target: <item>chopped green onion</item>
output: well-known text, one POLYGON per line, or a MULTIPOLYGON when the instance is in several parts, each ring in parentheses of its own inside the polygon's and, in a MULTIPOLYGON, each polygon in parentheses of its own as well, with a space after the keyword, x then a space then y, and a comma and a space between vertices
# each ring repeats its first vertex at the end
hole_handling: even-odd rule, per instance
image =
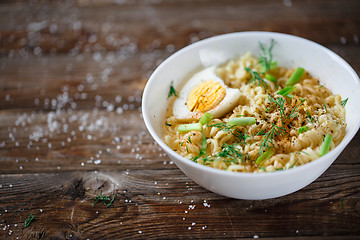
POLYGON ((238 126, 252 125, 256 123, 256 119, 253 117, 241 117, 239 118, 230 118, 228 122, 229 125, 238 126))
POLYGON ((196 130, 201 131, 202 129, 202 125, 199 123, 195 123, 191 124, 183 124, 178 126, 178 132, 182 133, 186 133, 187 132, 196 130))
POLYGON ((284 88, 280 90, 279 90, 277 94, 284 96, 286 96, 290 93, 296 89, 296 86, 288 86, 284 88))
POLYGON ((266 79, 274 83, 278 82, 277 81, 277 78, 272 75, 268 73, 266 73, 265 76, 266 79))
POLYGON ((272 147, 271 149, 266 150, 262 155, 257 158, 255 162, 257 165, 261 165, 275 153, 275 151, 272 147))
POLYGON ((299 128, 298 127, 298 131, 299 135, 301 133, 303 133, 309 130, 310 128, 307 126, 303 126, 299 128))
POLYGON ((270 63, 270 70, 276 69, 277 67, 277 61, 274 61, 270 63))
POLYGON ((204 125, 210 122, 210 121, 213 117, 213 115, 207 112, 205 113, 204 113, 202 117, 200 119, 200 121, 199 119, 200 124, 204 125))
POLYGON ((286 83, 286 86, 291 86, 295 84, 299 81, 303 74, 305 70, 303 68, 299 67, 293 72, 293 73, 290 77, 286 83))
POLYGON ((332 136, 327 134, 325 137, 323 142, 320 148, 319 155, 320 156, 322 156, 329 152, 329 150, 332 140, 332 136))

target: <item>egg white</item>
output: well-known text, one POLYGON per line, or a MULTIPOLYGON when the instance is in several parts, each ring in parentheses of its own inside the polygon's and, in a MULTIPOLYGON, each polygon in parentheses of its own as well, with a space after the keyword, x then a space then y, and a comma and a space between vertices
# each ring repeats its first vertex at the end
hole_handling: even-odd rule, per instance
POLYGON ((205 69, 193 75, 187 82, 181 90, 173 105, 173 112, 174 116, 178 119, 199 119, 203 114, 203 112, 191 112, 186 105, 187 99, 192 89, 199 84, 203 82, 208 80, 212 80, 221 84, 221 86, 225 88, 226 94, 222 101, 216 106, 212 110, 206 111, 212 114, 214 118, 219 118, 227 113, 237 105, 241 95, 239 89, 230 88, 224 84, 224 81, 215 74, 216 66, 205 68, 205 69))

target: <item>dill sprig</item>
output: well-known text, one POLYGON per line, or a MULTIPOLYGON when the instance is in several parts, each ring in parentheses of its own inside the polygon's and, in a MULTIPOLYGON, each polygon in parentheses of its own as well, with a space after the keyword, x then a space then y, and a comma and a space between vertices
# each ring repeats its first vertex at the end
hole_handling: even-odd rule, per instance
POLYGON ((93 207, 96 203, 101 202, 103 202, 105 206, 109 207, 113 202, 115 198, 115 193, 112 198, 111 200, 109 196, 105 196, 101 194, 103 193, 101 193, 94 198, 94 202, 92 204, 93 207))
POLYGON ((278 108, 279 111, 282 124, 284 127, 285 113, 284 105, 285 103, 285 99, 281 97, 274 98, 274 97, 269 94, 268 97, 268 101, 269 99, 270 104, 269 108, 266 108, 265 112, 269 112, 268 111, 274 110, 274 108, 278 108))
POLYGON ((245 132, 244 134, 240 129, 236 129, 236 130, 232 132, 233 136, 234 136, 236 141, 242 144, 245 144, 246 139, 251 136, 245 132))
POLYGON ((270 144, 274 145, 274 141, 275 137, 280 136, 284 136, 285 134, 285 132, 283 131, 287 130, 283 127, 280 127, 272 123, 272 126, 270 130, 263 135, 260 146, 260 150, 259 154, 262 155, 264 151, 266 151, 270 146, 271 148, 270 144))
POLYGON ((202 134, 202 146, 200 147, 199 154, 196 156, 191 158, 192 161, 197 162, 199 158, 203 160, 203 164, 204 164, 209 160, 207 154, 207 150, 206 137, 204 132, 202 128, 201 132, 202 134))
POLYGON ((170 85, 168 96, 168 98, 169 98, 174 95, 174 96, 178 97, 178 96, 175 89, 173 85, 173 80, 170 85))
POLYGON ((35 218, 35 214, 34 216, 31 212, 29 216, 25 221, 25 228, 27 228, 31 223, 34 219, 35 218))
POLYGON ((218 128, 223 131, 231 132, 235 138, 235 141, 239 143, 244 144, 246 139, 250 136, 246 133, 244 133, 239 129, 238 128, 234 129, 235 126, 234 125, 230 125, 226 123, 220 122, 222 123, 218 123, 210 125, 210 127, 214 127, 218 128))
POLYGON ((251 81, 250 79, 249 84, 253 83, 258 85, 259 87, 260 85, 265 89, 267 89, 268 86, 266 82, 261 78, 259 73, 258 72, 253 70, 248 67, 245 67, 245 70, 251 74, 251 81))
POLYGON ((348 98, 346 98, 346 99, 341 101, 342 106, 345 107, 346 104, 348 100, 348 98))
POLYGON ((210 125, 210 127, 215 127, 221 129, 219 130, 228 131, 232 131, 235 126, 233 125, 228 125, 227 123, 221 122, 219 123, 218 123, 210 125))
POLYGON ((271 40, 270 46, 268 49, 260 42, 259 44, 262 51, 259 58, 259 65, 260 63, 263 68, 265 74, 267 72, 271 69, 273 63, 272 60, 273 56, 272 54, 272 50, 274 46, 275 42, 272 38, 271 40))
POLYGON ((309 113, 310 112, 306 111, 306 115, 308 122, 314 124, 315 120, 309 113))
POLYGON ((297 107, 293 108, 291 112, 286 118, 287 119, 292 118, 296 118, 294 117, 298 116, 299 113, 298 112, 299 107, 304 103, 302 101, 297 107))
POLYGON ((228 159, 230 159, 230 163, 231 162, 237 163, 238 158, 239 159, 243 162, 241 163, 245 163, 245 157, 239 150, 235 148, 234 144, 229 145, 231 144, 224 143, 222 147, 222 151, 217 153, 215 156, 216 157, 220 157, 228 159))
POLYGON ((290 114, 287 117, 285 114, 285 99, 281 97, 274 98, 274 97, 269 94, 268 97, 269 103, 270 101, 270 106, 266 108, 265 112, 268 112, 273 110, 276 108, 277 108, 280 114, 281 121, 283 128, 284 126, 284 121, 287 119, 294 118, 298 116, 298 111, 303 102, 302 102, 297 106, 291 110, 290 114))

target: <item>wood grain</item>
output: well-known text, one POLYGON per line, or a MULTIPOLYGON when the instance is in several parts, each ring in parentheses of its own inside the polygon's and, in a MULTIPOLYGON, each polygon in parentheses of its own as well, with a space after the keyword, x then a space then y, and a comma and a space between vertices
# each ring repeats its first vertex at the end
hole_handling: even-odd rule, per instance
POLYGON ((184 175, 153 140, 145 128, 141 112, 141 95, 148 78, 158 64, 179 49, 201 39, 229 32, 258 30, 288 33, 309 39, 324 45, 344 58, 359 75, 360 71, 360 2, 356 0, 276 1, 227 1, 202 0, 158 1, 147 0, 123 1, 102 0, 96 1, 78 0, 74 1, 0 1, 0 239, 223 239, 232 238, 299 239, 360 239, 360 223, 360 132, 356 136, 334 163, 321 177, 305 188, 284 197, 259 201, 249 201, 230 199, 207 191, 184 175), (113 204, 107 208, 102 202, 92 206, 94 197, 100 193, 110 197, 115 196, 113 204), (26 229, 23 224, 31 212, 36 217, 26 229))

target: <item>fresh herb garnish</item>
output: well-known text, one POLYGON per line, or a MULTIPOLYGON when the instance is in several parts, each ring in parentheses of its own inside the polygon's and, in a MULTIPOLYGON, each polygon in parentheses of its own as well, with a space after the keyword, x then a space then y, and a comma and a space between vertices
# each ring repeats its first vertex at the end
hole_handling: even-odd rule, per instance
POLYGON ((188 141, 191 145, 192 143, 191 138, 192 137, 188 136, 188 141))
POLYGON ((258 133, 255 134, 255 136, 259 136, 264 135, 266 134, 265 130, 261 129, 258 133))
POLYGON ((302 67, 298 67, 292 74, 286 83, 286 86, 292 86, 297 83, 298 83, 305 71, 302 67))
POLYGON ((200 148, 198 156, 192 157, 191 160, 197 162, 198 159, 200 158, 204 159, 203 160, 204 165, 207 160, 208 160, 207 151, 206 137, 204 132, 205 131, 201 130, 202 136, 202 147, 200 148))
POLYGON ((171 128, 172 125, 168 123, 165 123, 166 126, 170 126, 171 128))
POLYGON ((220 157, 230 159, 230 163, 231 162, 237 163, 238 158, 239 159, 244 163, 245 163, 245 157, 238 149, 237 150, 233 144, 231 145, 224 143, 224 145, 222 147, 222 151, 217 153, 215 156, 216 157, 220 157))
POLYGON ((103 193, 101 193, 95 197, 93 202, 92 205, 93 207, 96 203, 101 202, 103 202, 105 206, 109 207, 113 202, 115 198, 115 193, 112 198, 111 200, 109 196, 105 196, 101 194, 103 193))
POLYGON ((31 212, 29 216, 25 221, 25 228, 27 228, 31 223, 35 217, 35 214, 34 216, 31 212))
POLYGON ((178 129, 177 129, 179 133, 184 133, 192 131, 201 131, 202 129, 202 125, 199 123, 192 123, 188 124, 184 124, 178 125, 178 129))
POLYGON ((310 156, 307 152, 303 151, 300 152, 304 154, 306 154, 304 155, 310 156))
POLYGON ((327 134, 328 135, 325 135, 322 145, 320 147, 319 156, 322 156, 328 153, 332 142, 332 136, 327 134))
POLYGON ((296 164, 298 161, 297 159, 289 168, 293 168, 296 164))
POLYGON ((273 65, 272 58, 273 58, 272 54, 272 50, 274 46, 275 42, 272 38, 271 40, 270 46, 268 49, 260 42, 259 44, 262 51, 259 58, 259 64, 261 64, 264 73, 269 71, 272 67, 273 65))
POLYGON ((285 103, 285 99, 281 97, 277 97, 276 99, 272 96, 269 93, 268 97, 269 103, 270 101, 270 106, 264 111, 267 112, 268 112, 274 109, 274 108, 278 108, 279 111, 282 124, 284 127, 285 113, 284 105, 285 103))
POLYGON ((267 89, 268 86, 266 82, 260 77, 259 73, 247 67, 245 67, 245 70, 251 74, 251 81, 250 79, 249 84, 253 83, 258 85, 259 87, 260 85, 265 89, 267 89))
POLYGON ((271 157, 275 152, 276 151, 272 148, 270 148, 268 149, 257 158, 255 162, 258 166, 261 165, 271 157))
POLYGON ((210 127, 215 127, 221 129, 219 130, 228 131, 232 131, 232 129, 236 126, 225 124, 227 123, 221 122, 219 123, 218 123, 210 125, 210 127))
POLYGON ((175 89, 173 85, 173 80, 170 85, 169 93, 168 94, 168 98, 169 98, 174 95, 174 96, 178 97, 178 96, 175 89))
POLYGON ((246 139, 250 136, 246 133, 245 134, 239 129, 237 129, 232 132, 232 133, 235 138, 236 141, 242 144, 245 144, 246 139))
POLYGON ((236 141, 243 144, 244 143, 245 143, 246 138, 250 137, 249 136, 246 132, 245 134, 238 128, 234 130, 235 125, 230 125, 222 122, 220 123, 210 125, 210 127, 214 127, 218 128, 223 131, 230 132, 232 133, 235 138, 236 141))
POLYGON ((305 132, 309 130, 310 128, 309 127, 305 125, 306 126, 303 126, 299 128, 298 129, 298 133, 300 134, 305 132))
POLYGON ((326 114, 327 113, 327 109, 326 104, 323 104, 326 114))
POLYGON ((211 120, 213 117, 213 115, 207 112, 206 113, 205 112, 201 118, 200 117, 199 123, 203 125, 208 124, 211 120))
POLYGON ((346 99, 341 101, 342 106, 345 107, 346 104, 348 100, 348 98, 346 98, 346 99))
POLYGON ((304 103, 302 101, 298 106, 292 109, 290 114, 286 117, 286 119, 293 118, 297 116, 298 116, 298 111, 299 107, 304 103))
POLYGON ((270 144, 274 145, 273 144, 275 137, 285 135, 285 132, 283 132, 287 129, 278 126, 273 123, 272 124, 272 128, 267 132, 263 135, 260 146, 260 155, 262 155, 264 151, 266 151, 270 146, 271 148, 270 144))
POLYGON ((308 111, 306 111, 307 118, 308 122, 312 123, 312 125, 315 121, 315 119, 310 115, 308 111))

